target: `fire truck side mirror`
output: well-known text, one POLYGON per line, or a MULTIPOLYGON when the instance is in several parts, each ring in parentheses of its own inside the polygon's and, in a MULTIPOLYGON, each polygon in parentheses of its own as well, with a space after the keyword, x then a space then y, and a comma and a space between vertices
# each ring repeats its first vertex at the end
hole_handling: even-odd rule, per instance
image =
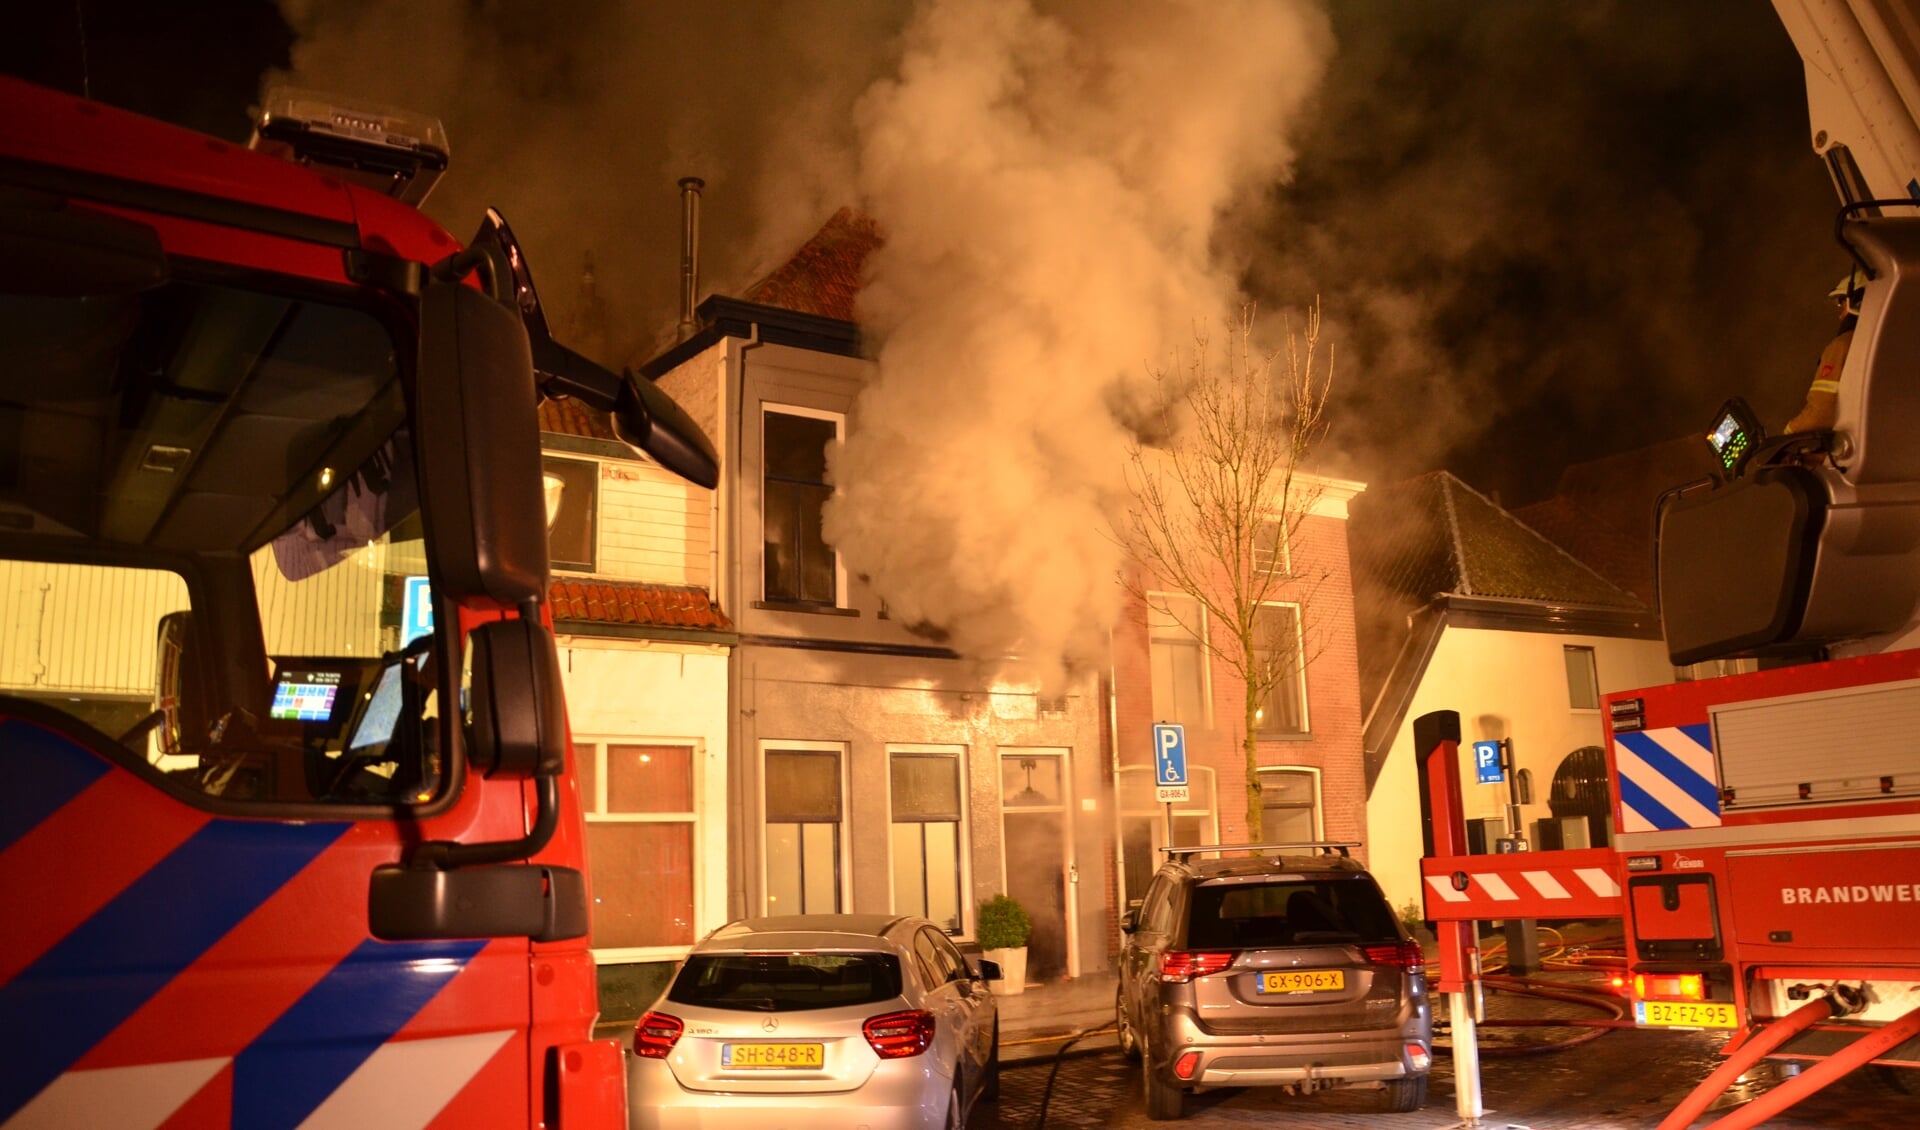
POLYGON ((718 456, 700 426, 670 397, 650 381, 623 372, 613 415, 615 430, 621 439, 636 450, 644 452, 669 469, 698 486, 712 490, 718 485, 718 456))
POLYGON ((435 587, 453 598, 485 597, 511 606, 543 598, 549 565, 535 381, 528 337, 517 311, 477 289, 452 280, 433 279, 422 290, 415 424, 424 514, 430 527, 435 587))
POLYGON ((554 639, 545 625, 527 618, 479 624, 469 635, 471 689, 467 755, 475 771, 485 777, 556 777, 563 771, 567 735, 561 674, 554 639))

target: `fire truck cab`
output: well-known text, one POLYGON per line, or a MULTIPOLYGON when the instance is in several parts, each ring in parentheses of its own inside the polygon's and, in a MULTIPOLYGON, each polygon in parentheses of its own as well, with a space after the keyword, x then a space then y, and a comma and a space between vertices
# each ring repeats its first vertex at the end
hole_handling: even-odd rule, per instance
POLYGON ((465 249, 412 205, 446 147, 434 124, 307 99, 272 103, 261 132, 289 161, 13 80, 0 79, 0 758, 0 1023, 10 1035, 0 1083, 0 1124, 46 1126, 624 1126, 624 1083, 618 1043, 590 1038, 597 1006, 582 825, 556 655, 544 607, 549 566, 535 408, 541 395, 570 395, 613 413, 623 437, 688 477, 711 486, 717 471, 706 437, 653 388, 608 372, 552 342, 521 251, 497 215, 465 249))

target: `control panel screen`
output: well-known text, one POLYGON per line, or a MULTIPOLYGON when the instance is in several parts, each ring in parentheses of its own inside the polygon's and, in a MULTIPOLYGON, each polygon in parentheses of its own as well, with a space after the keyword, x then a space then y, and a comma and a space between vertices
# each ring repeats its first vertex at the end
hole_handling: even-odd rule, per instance
POLYGON ((278 672, 269 716, 276 720, 311 723, 324 723, 332 720, 339 705, 342 675, 340 671, 306 671, 289 669, 278 672))
POLYGON ((1723 405, 1706 439, 1724 470, 1737 472, 1741 464, 1765 437, 1751 411, 1742 400, 1736 398, 1723 405))

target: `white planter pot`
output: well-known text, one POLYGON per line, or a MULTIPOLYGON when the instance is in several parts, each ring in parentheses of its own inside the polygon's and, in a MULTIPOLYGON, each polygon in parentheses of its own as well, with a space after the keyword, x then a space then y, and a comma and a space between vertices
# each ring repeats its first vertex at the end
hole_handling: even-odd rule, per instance
POLYGON ((1002 975, 1001 980, 988 982, 994 995, 1008 996, 1023 993, 1026 985, 1027 948, 1021 947, 983 950, 983 957, 999 965, 1002 975))

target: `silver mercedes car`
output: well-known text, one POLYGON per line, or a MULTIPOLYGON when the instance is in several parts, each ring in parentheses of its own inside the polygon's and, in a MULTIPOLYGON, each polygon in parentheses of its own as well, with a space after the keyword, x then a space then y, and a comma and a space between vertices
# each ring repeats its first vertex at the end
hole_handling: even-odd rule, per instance
POLYGON ((998 1016, 986 982, 999 976, 993 962, 968 960, 939 928, 923 918, 874 915, 808 915, 739 920, 720 928, 695 945, 663 995, 637 1023, 627 1069, 630 1130, 739 1127, 754 1130, 953 1128, 965 1126, 977 1101, 997 1098, 998 1016))

